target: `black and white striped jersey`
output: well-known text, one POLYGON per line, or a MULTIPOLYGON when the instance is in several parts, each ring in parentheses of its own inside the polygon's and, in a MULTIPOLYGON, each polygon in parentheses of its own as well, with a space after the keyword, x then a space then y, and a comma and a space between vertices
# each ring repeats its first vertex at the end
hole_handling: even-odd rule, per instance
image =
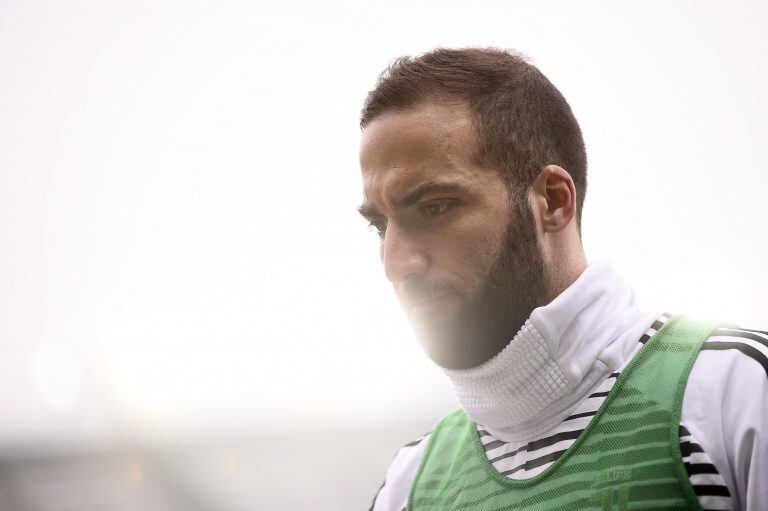
MULTIPOLYGON (((714 331, 704 344, 690 375, 683 403, 680 428, 680 447, 687 474, 702 507, 706 510, 768 510, 768 332, 734 328, 721 328, 714 331)), ((478 425, 478 433, 489 460, 499 472, 513 479, 526 479, 542 472, 555 462, 576 440, 598 410, 622 370, 646 342, 670 316, 666 313, 655 321, 639 340, 631 355, 620 369, 614 372, 595 389, 559 424, 542 434, 521 442, 504 442, 478 425)), ((371 507, 371 511, 400 511, 406 507, 410 487, 429 437, 428 433, 401 448, 390 465, 386 478, 371 507)))

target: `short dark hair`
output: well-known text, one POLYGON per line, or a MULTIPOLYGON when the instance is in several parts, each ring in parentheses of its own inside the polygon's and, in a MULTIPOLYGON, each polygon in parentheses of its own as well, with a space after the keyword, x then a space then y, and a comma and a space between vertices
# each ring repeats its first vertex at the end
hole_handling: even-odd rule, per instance
POLYGON ((374 89, 368 93, 361 113, 360 126, 364 128, 377 117, 392 110, 405 110, 428 101, 465 101, 469 106, 478 144, 478 157, 498 170, 513 196, 522 199, 535 178, 545 165, 556 164, 567 170, 573 179, 577 194, 577 223, 579 227, 586 188, 587 159, 581 130, 566 100, 554 85, 519 53, 492 48, 438 49, 415 57, 404 56, 395 59, 381 74, 374 89))

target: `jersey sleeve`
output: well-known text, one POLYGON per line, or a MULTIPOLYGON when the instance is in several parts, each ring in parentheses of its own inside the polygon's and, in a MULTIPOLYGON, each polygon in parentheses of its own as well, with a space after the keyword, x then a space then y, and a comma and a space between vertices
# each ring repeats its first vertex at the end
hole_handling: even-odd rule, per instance
POLYGON ((429 433, 400 448, 386 471, 386 477, 371 506, 370 511, 401 511, 405 509, 412 484, 419 466, 421 458, 429 438, 429 433))
POLYGON ((706 341, 693 367, 684 396, 681 421, 690 429, 723 477, 730 491, 735 509, 750 511, 764 510, 768 499, 768 335, 760 332, 730 329, 717 329, 706 341))

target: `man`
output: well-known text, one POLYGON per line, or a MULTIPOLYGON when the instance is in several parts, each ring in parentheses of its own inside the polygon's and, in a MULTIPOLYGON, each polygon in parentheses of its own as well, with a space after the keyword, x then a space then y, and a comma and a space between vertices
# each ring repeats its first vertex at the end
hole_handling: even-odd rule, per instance
POLYGON ((440 509, 768 509, 768 333, 728 326, 698 323, 658 311, 644 312, 638 307, 631 288, 605 263, 588 264, 580 240, 580 218, 586 187, 586 156, 579 126, 562 94, 533 66, 516 54, 494 49, 436 50, 416 58, 398 58, 380 77, 363 108, 360 158, 365 196, 360 212, 380 234, 382 264, 429 357, 446 371, 462 407, 438 423, 433 431, 399 450, 371 507, 375 511, 440 509))

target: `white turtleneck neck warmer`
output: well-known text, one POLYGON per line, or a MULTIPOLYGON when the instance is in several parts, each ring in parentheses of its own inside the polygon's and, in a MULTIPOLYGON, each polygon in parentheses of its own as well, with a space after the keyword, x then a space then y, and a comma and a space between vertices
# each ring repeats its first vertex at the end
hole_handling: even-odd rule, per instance
POLYGON ((644 313, 639 310, 632 288, 605 261, 590 264, 573 284, 547 305, 534 309, 529 318, 507 346, 493 358, 474 368, 459 370, 443 369, 453 384, 458 401, 471 419, 481 425, 495 437, 507 442, 526 440, 550 429, 559 423, 611 373, 619 368, 630 355, 638 340, 661 312, 644 313))

